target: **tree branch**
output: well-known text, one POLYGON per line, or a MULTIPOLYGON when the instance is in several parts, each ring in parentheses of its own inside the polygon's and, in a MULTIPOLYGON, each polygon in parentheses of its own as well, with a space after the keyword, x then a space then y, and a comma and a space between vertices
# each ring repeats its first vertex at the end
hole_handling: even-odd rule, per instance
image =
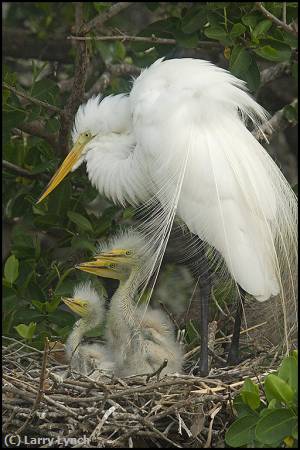
POLYGON ((291 72, 291 68, 289 63, 287 62, 284 62, 277 64, 265 69, 261 72, 261 86, 263 86, 272 81, 279 78, 283 75, 290 74, 291 72))
MULTIPOLYGON (((288 120, 285 116, 285 110, 286 106, 281 109, 274 114, 269 121, 262 125, 261 130, 256 130, 252 133, 258 141, 264 141, 266 136, 269 142, 275 134, 279 132, 279 131, 283 131, 287 128, 296 124, 288 120)), ((294 101, 290 103, 290 106, 295 107, 299 99, 295 99, 294 101)))
POLYGON ((113 65, 109 64, 106 65, 107 70, 103 73, 86 94, 84 98, 87 100, 89 98, 93 95, 104 92, 111 82, 112 76, 120 76, 124 75, 131 76, 129 75, 135 76, 141 73, 142 68, 129 64, 123 63, 121 64, 117 64, 113 65))
MULTIPOLYGON (((66 39, 86 41, 84 40, 107 41, 112 41, 119 40, 123 42, 127 41, 130 42, 138 42, 154 44, 171 45, 177 45, 176 39, 156 37, 154 34, 150 37, 138 36, 134 36, 123 34, 120 35, 110 36, 75 36, 71 35, 66 39)), ((201 47, 205 47, 212 48, 220 47, 221 44, 219 42, 205 41, 199 41, 198 45, 201 47)))
POLYGON ((298 32, 290 25, 287 24, 283 21, 279 19, 271 13, 263 6, 262 2, 255 2, 256 7, 261 11, 263 15, 269 19, 274 23, 283 29, 287 32, 297 37, 298 36, 298 32))
POLYGON ((32 103, 47 109, 48 110, 56 113, 62 115, 63 111, 59 109, 59 108, 44 101, 42 101, 34 97, 32 97, 18 90, 12 86, 11 86, 5 82, 2 82, 2 86, 7 89, 14 93, 14 94, 27 100, 31 102, 32 103))
POLYGON ((107 64, 106 67, 109 72, 114 76, 118 76, 129 75, 135 76, 140 74, 142 70, 142 68, 134 65, 132 64, 122 63, 120 64, 107 64))
POLYGON ((114 4, 109 8, 109 9, 98 15, 85 25, 81 27, 80 32, 84 34, 86 34, 95 28, 101 28, 105 22, 113 17, 119 13, 123 10, 128 8, 131 5, 135 3, 131 2, 119 2, 114 4))
POLYGON ((38 174, 34 174, 29 171, 18 166, 6 160, 2 160, 2 164, 3 168, 11 171, 22 177, 31 179, 35 179, 41 176, 41 174, 37 173, 38 174))
MULTIPOLYGON (((76 54, 74 76, 72 90, 63 112, 61 127, 59 135, 59 143, 61 148, 64 153, 67 153, 68 142, 68 138, 75 114, 84 97, 85 87, 87 76, 87 69, 89 60, 86 42, 78 42, 76 45, 76 54)), ((79 32, 83 18, 83 2, 75 2, 75 33, 79 32)))
POLYGON ((18 125, 17 129, 21 130, 23 132, 33 136, 39 137, 45 139, 56 151, 58 148, 58 144, 57 139, 55 134, 51 134, 47 132, 42 124, 36 121, 34 122, 28 123, 24 123, 20 125, 18 125))

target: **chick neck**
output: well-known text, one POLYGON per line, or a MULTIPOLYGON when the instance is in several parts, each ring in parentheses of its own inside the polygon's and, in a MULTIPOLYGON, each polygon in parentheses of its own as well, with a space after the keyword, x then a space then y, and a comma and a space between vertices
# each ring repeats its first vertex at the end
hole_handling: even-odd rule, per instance
POLYGON ((72 331, 69 336, 66 342, 66 350, 68 355, 70 356, 74 353, 81 343, 84 336, 90 331, 102 323, 103 319, 102 315, 95 311, 93 311, 93 314, 90 314, 86 317, 82 318, 75 322, 72 331))
POLYGON ((137 328, 139 324, 137 318, 137 309, 139 308, 134 301, 135 294, 140 281, 141 276, 139 274, 140 270, 138 266, 134 266, 131 271, 128 278, 124 280, 120 280, 119 286, 112 298, 111 301, 108 317, 108 325, 113 331, 121 337, 124 337, 132 334, 137 328))

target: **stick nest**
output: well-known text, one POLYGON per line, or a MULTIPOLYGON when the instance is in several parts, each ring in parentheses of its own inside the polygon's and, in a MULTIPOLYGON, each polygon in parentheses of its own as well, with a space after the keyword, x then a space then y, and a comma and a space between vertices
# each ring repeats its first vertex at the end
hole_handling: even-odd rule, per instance
POLYGON ((245 378, 250 377, 260 385, 260 381, 278 365, 278 357, 269 353, 263 352, 257 357, 243 361, 238 367, 211 369, 209 376, 204 378, 191 375, 166 376, 159 379, 157 375, 133 376, 122 379, 103 375, 97 382, 87 376, 71 373, 66 365, 58 365, 47 342, 43 352, 10 338, 4 341, 3 352, 3 431, 5 435, 11 434, 20 436, 24 446, 40 447, 42 442, 37 443, 36 439, 43 437, 43 447, 84 447, 133 448, 162 447, 195 448, 224 447, 224 437, 226 429, 234 419, 232 400, 241 387, 245 378))

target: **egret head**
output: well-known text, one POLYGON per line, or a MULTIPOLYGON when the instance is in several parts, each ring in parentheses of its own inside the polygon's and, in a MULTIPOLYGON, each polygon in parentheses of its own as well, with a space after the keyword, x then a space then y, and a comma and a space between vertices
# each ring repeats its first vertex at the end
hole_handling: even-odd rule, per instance
POLYGON ((89 322, 98 322, 104 315, 104 304, 103 299, 101 299, 95 289, 92 287, 90 282, 77 285, 74 289, 73 296, 68 298, 64 297, 62 299, 65 304, 74 312, 84 319, 89 322))
POLYGON ((107 278, 117 279, 121 281, 128 279, 133 269, 142 268, 146 256, 147 248, 146 243, 141 234, 132 230, 120 233, 107 242, 99 245, 98 250, 93 260, 76 266, 79 269, 83 271, 107 278))
POLYGON ((72 133, 72 137, 73 147, 48 184, 46 188, 36 203, 39 203, 47 197, 61 182, 69 173, 75 170, 84 162, 87 152, 93 148, 98 143, 101 148, 101 137, 113 133, 121 133, 127 131, 130 127, 130 116, 129 101, 128 97, 123 94, 112 96, 108 96, 102 100, 100 95, 90 98, 87 103, 80 106, 75 117, 72 133))

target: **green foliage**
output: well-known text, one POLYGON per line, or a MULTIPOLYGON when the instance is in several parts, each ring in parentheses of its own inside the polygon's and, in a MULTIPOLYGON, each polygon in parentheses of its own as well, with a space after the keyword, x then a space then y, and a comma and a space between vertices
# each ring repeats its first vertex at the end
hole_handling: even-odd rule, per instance
POLYGON ((20 336, 26 340, 30 342, 31 342, 32 339, 36 328, 36 323, 31 321, 29 325, 21 324, 20 324, 17 326, 15 328, 20 336))
POLYGON ((227 444, 232 447, 262 448, 267 447, 277 448, 278 447, 297 447, 298 435, 298 405, 297 401, 298 395, 298 351, 293 351, 290 355, 284 358, 277 372, 268 375, 265 379, 263 389, 267 402, 260 397, 259 388, 249 379, 245 380, 243 387, 238 396, 234 398, 233 405, 238 417, 227 430, 225 439, 227 444))

